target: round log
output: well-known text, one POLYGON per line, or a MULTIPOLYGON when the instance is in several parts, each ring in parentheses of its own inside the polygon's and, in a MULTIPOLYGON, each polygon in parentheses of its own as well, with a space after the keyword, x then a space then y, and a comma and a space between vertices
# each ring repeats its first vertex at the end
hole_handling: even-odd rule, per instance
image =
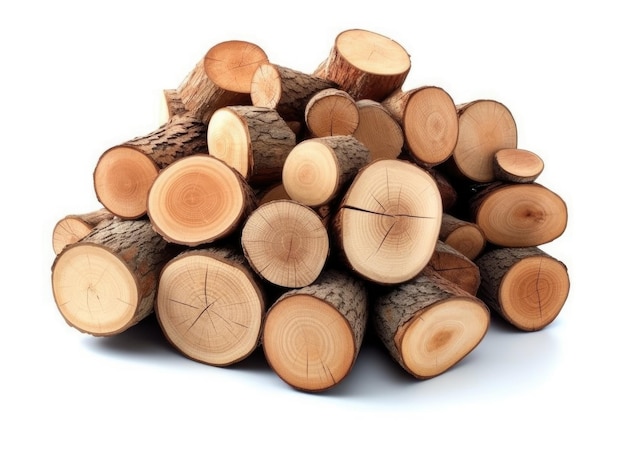
POLYGON ((385 107, 379 102, 371 100, 358 100, 356 104, 358 111, 358 126, 352 135, 367 147, 371 155, 371 160, 384 159, 392 159, 397 158, 401 154, 404 143, 404 136, 402 128, 385 107))
POLYGON ((494 156, 494 175, 495 179, 508 182, 523 183, 527 183, 534 182, 539 176, 543 170, 544 166, 543 160, 536 154, 528 150, 508 148, 510 149, 502 149, 496 152, 494 156))
POLYGON ((96 225, 103 221, 113 219, 114 215, 104 208, 92 212, 77 214, 73 214, 67 215, 59 220, 54 226, 52 236, 52 245, 56 256, 68 245, 75 243, 90 233, 96 225))
POLYGON ((322 137, 344 135, 352 135, 355 131, 359 123, 359 111, 355 101, 348 93, 342 90, 334 88, 330 88, 320 91, 311 97, 306 106, 304 115, 306 125, 312 137, 322 137))

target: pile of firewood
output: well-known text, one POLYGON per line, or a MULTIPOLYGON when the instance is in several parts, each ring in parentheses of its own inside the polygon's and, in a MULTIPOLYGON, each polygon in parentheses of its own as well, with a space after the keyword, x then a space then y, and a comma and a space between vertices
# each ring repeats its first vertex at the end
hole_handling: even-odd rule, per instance
POLYGON ((538 154, 517 147, 517 127, 509 108, 490 98, 457 105, 446 91, 436 86, 402 89, 411 67, 410 54, 394 40, 366 30, 346 30, 338 35, 329 54, 313 72, 307 73, 272 63, 260 46, 242 40, 215 44, 176 88, 163 91, 164 123, 154 131, 109 148, 94 164, 94 189, 102 210, 62 217, 53 229, 52 291, 60 313, 71 327, 95 336, 117 335, 154 313, 165 337, 183 356, 213 366, 231 366, 261 347, 270 367, 284 382, 301 391, 322 391, 340 383, 352 369, 369 326, 399 365, 416 378, 425 379, 444 373, 470 353, 484 339, 493 313, 523 332, 541 330, 558 316, 570 291, 567 266, 538 247, 562 235, 568 222, 566 204, 556 193, 536 182, 544 166, 538 154))

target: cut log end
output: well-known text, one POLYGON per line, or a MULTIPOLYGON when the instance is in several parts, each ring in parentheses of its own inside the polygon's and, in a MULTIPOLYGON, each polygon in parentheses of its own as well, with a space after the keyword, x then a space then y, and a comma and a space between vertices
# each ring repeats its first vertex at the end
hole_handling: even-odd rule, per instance
POLYGON ((214 156, 222 160, 227 164, 236 170, 245 178, 249 178, 252 171, 252 149, 249 131, 246 122, 234 111, 229 108, 223 108, 216 111, 213 115, 208 125, 208 137, 207 135, 209 153, 214 156))
POLYGON ((404 135, 402 127, 380 103, 372 100, 360 100, 356 102, 359 112, 359 122, 353 136, 365 145, 371 153, 371 160, 384 159, 395 159, 401 154, 404 143, 404 135))
POLYGON ((204 70, 209 79, 221 88, 230 91, 240 93, 250 93, 251 84, 253 76, 259 66, 269 62, 268 58, 264 50, 256 44, 245 41, 237 40, 232 40, 219 43, 209 49, 204 58, 204 70))
POLYGON ((336 40, 336 47, 343 57, 356 68, 368 74, 381 75, 395 75, 407 73, 411 67, 410 56, 402 46, 389 38, 367 30, 351 29, 340 33, 336 40))
POLYGON ((543 170, 544 166, 543 160, 536 154, 528 150, 508 148, 497 151, 494 156, 494 178, 504 181, 519 183, 529 183, 535 181, 539 176, 543 170))
POLYGON ((261 64, 257 69, 251 81, 251 86, 250 90, 252 103, 256 106, 275 109, 281 100, 282 96, 282 84, 280 74, 275 65, 271 64, 261 64))
POLYGON ((355 101, 347 92, 338 89, 330 88, 319 92, 310 99, 305 109, 305 118, 306 124, 313 137, 320 137, 342 135, 352 135, 358 127, 359 121, 359 111, 355 101))

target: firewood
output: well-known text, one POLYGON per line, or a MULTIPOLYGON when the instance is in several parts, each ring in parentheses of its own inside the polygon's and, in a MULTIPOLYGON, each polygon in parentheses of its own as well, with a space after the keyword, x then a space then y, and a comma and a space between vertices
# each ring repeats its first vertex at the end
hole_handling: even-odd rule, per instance
POLYGON ((474 221, 483 232, 487 241, 498 246, 509 247, 521 247, 538 246, 552 241, 562 235, 566 228, 568 219, 567 206, 563 199, 553 191, 537 183, 513 184, 493 182, 470 198, 470 211, 474 221))
POLYGON ((262 346, 269 365, 283 381, 296 389, 312 392, 317 392, 331 388, 342 382, 352 369, 361 347, 368 317, 366 288, 363 282, 344 271, 329 269, 324 271, 314 283, 305 287, 291 290, 281 295, 269 309, 264 323, 262 346))
POLYGON ((264 188, 257 193, 258 203, 258 207, 266 203, 276 200, 290 199, 281 181, 264 188))
POLYGON ((328 203, 338 196, 344 188, 355 176, 360 169, 370 162, 370 152, 362 143, 352 136, 336 135, 305 140, 296 145, 290 152, 286 158, 282 168, 282 182, 289 197, 311 207, 317 207, 328 203))
POLYGON ((435 271, 441 276, 455 284, 460 288, 472 295, 476 297, 480 284, 480 271, 477 265, 465 255, 439 239, 428 265, 429 268, 435 271))
POLYGON ((372 304, 372 319, 376 334, 399 365, 416 378, 427 379, 440 375, 458 363, 476 348, 487 332, 490 322, 489 310, 481 300, 472 296, 432 271, 426 269, 420 275, 377 296, 372 304))
POLYGON ((371 31, 359 29, 350 29, 342 32, 337 36, 328 57, 318 66, 313 75, 335 82, 356 100, 369 99, 381 101, 394 91, 402 87, 408 75, 411 65, 410 55, 401 45, 389 38, 371 31))
POLYGON ((492 310, 513 326, 524 331, 535 331, 543 329, 557 318, 568 296, 570 283, 566 265, 537 247, 515 248, 505 248, 491 249, 476 260, 481 272, 481 285, 478 294, 492 310))
POLYGON ((393 93, 382 102, 383 106, 389 111, 397 122, 401 124, 404 135, 404 144, 412 157, 418 164, 427 167, 432 167, 443 163, 451 156, 457 142, 459 131, 459 123, 455 104, 450 95, 440 87, 432 86, 424 86, 405 91, 399 89, 393 93))
POLYGON ((161 125, 165 124, 173 117, 177 115, 184 115, 187 111, 176 89, 163 89, 162 94, 160 112, 161 125))
POLYGON ((426 265, 430 259, 437 243, 442 214, 442 202, 436 183, 428 172, 412 162, 395 159, 382 159, 371 163, 361 169, 342 198, 332 222, 332 232, 338 257, 349 268, 364 279, 381 284, 395 284, 407 281, 416 276, 426 265))
POLYGON ((460 219, 448 213, 443 213, 442 222, 438 238, 464 255, 471 260, 474 260, 484 249, 486 245, 486 241, 485 236, 481 228, 475 223, 460 219))
POLYGON ((264 279, 278 286, 289 288, 299 288, 313 283, 322 271, 329 254, 329 236, 320 216, 310 208, 296 201, 283 199, 270 201, 254 210, 247 219, 242 231, 241 243, 245 257, 255 272, 264 279))
POLYGON ((52 236, 52 242, 53 250, 57 256, 67 245, 75 243, 90 233, 96 225, 105 220, 113 219, 114 215, 104 208, 95 211, 84 213, 67 215, 59 220, 54 226, 52 236))
POLYGON ((218 43, 209 49, 205 55, 177 88, 178 94, 190 115, 208 124, 213 114, 217 109, 228 106, 252 104, 250 93, 252 78, 258 67, 263 64, 270 63, 264 49, 253 43, 239 40, 232 40, 218 43))
POLYGON ((115 219, 102 222, 81 240, 64 248, 54 261, 52 268, 52 288, 56 305, 67 323, 81 332, 97 336, 111 336, 125 331, 152 313, 157 289, 158 274, 162 266, 172 255, 172 247, 155 232, 148 220, 127 220, 115 219))
POLYGON ((213 156, 221 159, 240 173, 246 181, 252 185, 267 184, 280 180, 283 165, 287 156, 296 143, 296 135, 276 110, 252 106, 231 106, 216 110, 208 126, 207 140, 209 153, 213 156))
POLYGON ((305 110, 309 101, 316 93, 329 88, 334 88, 338 85, 333 82, 282 66, 267 63, 259 66, 252 78, 251 87, 251 101, 254 106, 270 108, 276 110, 285 121, 305 122, 305 110))
POLYGON ((439 191, 442 199, 442 206, 444 211, 447 212, 451 211, 457 203, 458 193, 452 182, 445 173, 435 168, 430 168, 428 171, 436 182, 439 191))
POLYGON ((213 242, 229 236, 238 229, 256 206, 256 199, 252 190, 238 172, 218 158, 208 155, 200 154, 179 159, 161 171, 153 183, 148 195, 147 208, 148 217, 156 230, 166 241, 192 247, 213 242))
POLYGON ((186 114, 173 116, 168 122, 157 129, 143 136, 137 137, 122 144, 110 148, 101 155, 96 165, 93 175, 95 193, 100 203, 112 213, 119 217, 129 219, 139 218, 146 214, 146 202, 149 190, 159 171, 177 159, 195 154, 208 152, 206 125, 186 114))
POLYGON ((447 164, 456 175, 473 182, 484 183, 495 181, 493 158, 497 151, 508 148, 517 148, 517 127, 514 119, 508 108, 498 101, 490 100, 476 100, 458 106, 459 128, 458 141, 447 164))
POLYGON ((159 324, 167 340, 183 355, 199 362, 217 366, 226 366, 239 362, 250 355, 259 346, 262 324, 266 309, 264 289, 247 263, 239 247, 221 245, 199 249, 185 250, 169 261, 164 267, 160 275, 155 310, 159 324))
POLYGON ((397 158, 401 154, 404 143, 404 136, 402 128, 398 122, 393 118, 387 109, 379 102, 371 100, 358 100, 356 104, 358 111, 358 126, 352 135, 364 144, 370 152, 371 156, 371 160, 382 159, 392 159, 397 158))
POLYGON ((496 152, 494 156, 494 176, 496 180, 519 183, 525 183, 534 182, 539 176, 543 170, 544 166, 543 160, 535 153, 527 150, 510 148, 508 149, 502 149, 496 152))
POLYGON ((346 92, 342 90, 334 88, 330 88, 320 91, 311 97, 306 106, 304 115, 306 125, 312 137, 320 137, 344 135, 352 135, 355 131, 359 123, 359 111, 355 100, 346 92))

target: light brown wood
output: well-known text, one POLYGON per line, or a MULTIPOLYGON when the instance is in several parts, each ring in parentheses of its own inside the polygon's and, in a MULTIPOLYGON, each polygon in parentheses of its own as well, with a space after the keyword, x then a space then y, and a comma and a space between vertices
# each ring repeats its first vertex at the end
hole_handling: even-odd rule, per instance
POLYGON ((471 181, 482 183, 494 181, 495 177, 493 165, 495 153, 502 149, 517 148, 517 129, 515 121, 509 109, 500 102, 492 100, 476 100, 458 106, 459 128, 458 140, 450 159, 451 163, 458 175, 471 181))
POLYGON ((490 322, 489 310, 481 300, 468 294, 434 272, 426 270, 414 279, 394 287, 382 295, 378 295, 372 305, 372 323, 378 336, 392 356, 407 372, 419 379, 428 379, 442 374, 457 364, 477 347, 486 335, 490 322))
POLYGON ((282 168, 282 183, 289 197, 308 206, 317 207, 328 203, 337 197, 362 167, 369 163, 371 158, 369 150, 354 137, 338 135, 305 140, 296 145, 289 153, 282 168))
POLYGON ((192 247, 213 242, 230 235, 242 226, 243 222, 256 207, 256 199, 252 190, 237 171, 216 157, 199 154, 180 159, 161 171, 149 191, 147 210, 148 216, 157 232, 170 242, 192 247))
POLYGON ((354 365, 362 344, 367 324, 367 292, 363 282, 344 271, 330 269, 324 271, 314 283, 305 287, 291 290, 281 295, 268 311, 263 330, 263 349, 269 365, 283 381, 296 389, 312 392, 319 392, 336 386, 346 378, 354 365))
POLYGON ((289 288, 299 288, 313 283, 320 274, 329 255, 329 236, 320 216, 311 208, 292 200, 272 200, 253 211, 246 221, 242 231, 241 244, 246 258, 255 272, 264 279, 278 286, 289 288))
POLYGON ((441 276, 453 283, 471 295, 476 296, 481 282, 480 275, 480 271, 477 265, 466 256, 451 246, 442 241, 438 241, 432 256, 428 264, 429 268, 435 271, 441 276))
POLYGON ((442 202, 436 183, 428 172, 411 162, 394 159, 385 159, 372 162, 361 169, 347 190, 332 221, 332 226, 337 256, 352 270, 366 280, 382 284, 398 284, 414 278, 429 262, 437 242, 442 215, 442 202))
POLYGON ((217 110, 213 116, 208 126, 207 140, 209 153, 213 156, 221 159, 240 173, 246 181, 252 185, 266 185, 280 180, 283 165, 287 156, 296 144, 296 135, 276 110, 252 106, 231 106, 217 110))
POLYGON ((407 151, 416 162, 422 166, 431 167, 441 164, 450 158, 457 142, 459 131, 459 122, 456 107, 452 98, 444 89, 434 86, 424 86, 404 91, 398 89, 381 103, 401 125, 404 135, 404 141, 407 151))
POLYGON ((258 201, 258 205, 260 206, 266 203, 274 200, 291 199, 287 193, 282 182, 278 182, 260 190, 257 194, 258 201))
POLYGON ((53 250, 57 256, 67 245, 75 243, 90 233, 96 225, 103 221, 113 219, 114 215, 104 208, 94 211, 85 213, 73 214, 67 215, 59 220, 54 226, 52 236, 52 242, 53 250))
POLYGON ((223 107, 237 105, 251 105, 250 91, 252 78, 258 67, 269 62, 268 58, 264 50, 254 43, 238 40, 231 40, 218 43, 209 49, 203 58, 185 78, 177 88, 178 93, 189 114, 207 124, 216 110, 223 107))
POLYGON ((81 332, 97 336, 111 336, 127 330, 153 312, 159 272, 165 262, 171 258, 171 248, 152 228, 148 220, 127 220, 115 219, 102 222, 77 243, 67 245, 55 259, 52 268, 52 289, 55 302, 61 314, 68 324, 81 332))
POLYGON ((501 248, 490 250, 475 261, 480 268, 482 280, 479 295, 488 305, 493 312, 497 313, 506 321, 522 331, 535 331, 543 329, 555 320, 561 311, 569 295, 570 281, 566 266, 561 262, 537 247, 526 247, 524 248, 501 248))
POLYGON ((359 123, 359 111, 355 100, 346 92, 342 90, 334 88, 328 88, 317 93, 311 97, 306 106, 304 115, 306 125, 312 137, 320 137, 344 135, 352 135, 355 131, 359 123))
POLYGON ((539 176, 543 170, 544 166, 543 160, 536 154, 528 150, 508 148, 510 149, 502 149, 496 152, 494 156, 494 177, 499 180, 518 183, 527 183, 535 181, 539 176))
POLYGON ((484 249, 486 245, 486 241, 484 233, 476 223, 460 219, 448 213, 444 213, 439 234, 439 239, 464 255, 471 260, 474 260, 484 249))
POLYGON ((358 100, 356 104, 358 111, 358 126, 352 135, 365 145, 370 152, 372 160, 381 159, 392 159, 397 158, 401 154, 404 143, 404 136, 402 128, 380 102, 369 100, 358 100))
POLYGON ((566 204, 562 198, 551 190, 537 183, 517 184, 493 183, 479 192, 471 199, 470 204, 473 220, 483 232, 487 241, 498 246, 511 247, 524 247, 541 245, 552 241, 561 236, 567 227, 568 213, 566 204))
POLYGON ((338 34, 328 57, 318 67, 312 74, 337 83, 341 89, 349 93, 355 100, 370 99, 377 101, 381 101, 394 91, 402 87, 411 67, 411 61, 410 56, 404 48, 394 40, 375 32, 361 29, 349 29, 338 34))
POLYGON ((176 89, 166 89, 162 91, 162 96, 159 111, 159 120, 161 121, 161 125, 165 124, 174 116, 184 115, 187 111, 176 89))
POLYGON ((116 216, 127 219, 135 219, 146 215, 146 202, 149 189, 161 169, 178 159, 191 155, 208 152, 206 126, 196 119, 185 114, 174 116, 165 124, 152 132, 108 149, 100 156, 93 173, 94 188, 98 200, 107 209, 116 216))
POLYGON ((198 362, 216 366, 227 366, 241 361, 252 353, 259 345, 262 325, 266 309, 264 290, 245 260, 239 247, 220 245, 206 248, 183 251, 165 265, 160 275, 155 310, 159 324, 167 340, 183 355, 198 362))

